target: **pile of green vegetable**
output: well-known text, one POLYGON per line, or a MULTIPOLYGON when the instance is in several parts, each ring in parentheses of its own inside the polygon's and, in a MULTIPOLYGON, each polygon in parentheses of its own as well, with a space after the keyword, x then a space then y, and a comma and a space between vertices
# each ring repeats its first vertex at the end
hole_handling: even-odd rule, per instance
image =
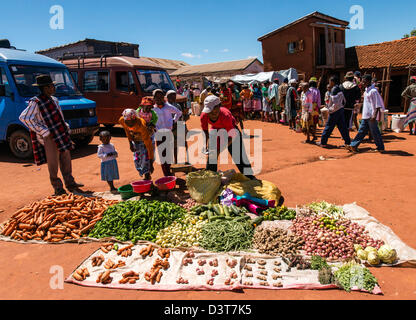
POLYGON ((311 258, 311 269, 313 270, 317 270, 319 271, 318 275, 318 279, 321 285, 327 285, 335 283, 335 277, 330 266, 328 264, 325 258, 322 257, 317 255, 313 255, 311 258))
POLYGON ((306 206, 317 215, 323 215, 331 218, 338 219, 344 218, 344 212, 342 207, 331 204, 325 201, 320 201, 322 202, 313 202, 306 206))
POLYGON ((231 220, 216 220, 206 223, 202 228, 202 239, 200 244, 204 249, 216 252, 238 251, 248 249, 251 247, 254 230, 252 223, 246 220, 241 220, 241 218, 235 218, 231 220))
POLYGON ((336 284, 345 290, 345 291, 350 292, 352 288, 357 288, 361 290, 365 290, 369 292, 373 291, 377 283, 377 279, 372 275, 369 269, 360 265, 353 261, 351 261, 341 266, 334 274, 336 280, 336 284))
POLYGON ((156 237, 156 243, 162 247, 166 248, 185 247, 190 247, 199 246, 199 243, 202 239, 202 226, 208 222, 205 220, 199 220, 194 216, 187 214, 184 218, 174 221, 171 225, 164 229, 160 230, 156 237))
POLYGON ((246 208, 242 207, 238 207, 234 205, 229 206, 218 204, 213 204, 211 203, 207 205, 200 205, 193 207, 190 211, 191 214, 196 215, 202 220, 208 219, 211 222, 217 220, 231 220, 235 217, 242 217, 242 220, 250 218, 245 214, 248 212, 246 208))
POLYGON ((186 211, 178 205, 168 202, 141 200, 138 201, 130 201, 122 202, 108 208, 105 212, 102 220, 97 223, 90 233, 88 237, 98 238, 113 237, 121 241, 131 241, 135 243, 139 240, 155 241, 158 232, 168 226, 177 219, 184 217, 186 211))
POLYGON ((294 220, 296 217, 296 211, 291 209, 289 209, 285 206, 281 206, 281 207, 270 208, 263 212, 264 221, 265 220, 271 221, 276 220, 294 220))

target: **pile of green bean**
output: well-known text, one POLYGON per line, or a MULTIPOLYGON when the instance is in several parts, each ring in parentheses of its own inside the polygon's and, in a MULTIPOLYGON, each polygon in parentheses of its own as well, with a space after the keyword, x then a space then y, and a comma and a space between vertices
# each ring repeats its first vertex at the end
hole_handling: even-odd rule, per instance
POLYGON ((232 220, 215 220, 204 225, 202 229, 202 239, 200 243, 201 247, 207 250, 217 252, 237 251, 251 248, 252 244, 252 240, 254 232, 254 228, 250 221, 238 220, 240 218, 236 218, 232 220))

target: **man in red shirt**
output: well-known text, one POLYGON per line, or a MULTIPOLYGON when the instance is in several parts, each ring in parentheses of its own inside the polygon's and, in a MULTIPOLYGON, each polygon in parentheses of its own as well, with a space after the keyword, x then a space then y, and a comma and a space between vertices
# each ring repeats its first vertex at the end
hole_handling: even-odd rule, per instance
POLYGON ((251 165, 245 150, 241 132, 237 129, 237 123, 235 119, 227 108, 222 107, 221 100, 213 95, 207 97, 204 102, 204 108, 200 117, 201 126, 207 140, 207 149, 209 152, 206 169, 212 171, 216 172, 218 168, 217 163, 218 155, 227 147, 230 154, 231 154, 233 161, 237 166, 240 172, 251 179, 255 179, 251 165), (227 142, 221 144, 221 132, 214 133, 213 130, 218 130, 224 129, 227 133, 227 142), (209 126, 211 124, 211 134, 217 134, 217 139, 215 139, 210 139, 209 126), (233 152, 233 149, 238 150, 238 152, 233 152), (210 144, 210 140, 214 141, 210 144))

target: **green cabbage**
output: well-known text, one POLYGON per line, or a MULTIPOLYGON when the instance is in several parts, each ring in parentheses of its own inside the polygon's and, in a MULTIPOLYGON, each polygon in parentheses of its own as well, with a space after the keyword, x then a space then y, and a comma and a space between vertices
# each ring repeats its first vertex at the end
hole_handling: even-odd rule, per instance
POLYGON ((375 266, 373 265, 377 265, 380 264, 380 260, 378 256, 377 252, 371 251, 372 252, 368 253, 367 260, 369 264, 375 266))
POLYGON ((360 249, 362 250, 358 250, 357 253, 357 257, 361 260, 367 260, 368 256, 368 253, 364 250, 360 249))
POLYGON ((378 255, 381 261, 388 264, 392 264, 397 258, 397 254, 396 250, 392 249, 389 245, 382 245, 378 251, 378 255))

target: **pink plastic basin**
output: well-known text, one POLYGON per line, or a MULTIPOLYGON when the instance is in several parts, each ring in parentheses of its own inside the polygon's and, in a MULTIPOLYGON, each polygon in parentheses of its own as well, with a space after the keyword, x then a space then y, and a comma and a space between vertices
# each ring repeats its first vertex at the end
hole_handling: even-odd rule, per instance
POLYGON ((151 190, 152 182, 152 181, 145 180, 141 180, 141 181, 132 182, 131 185, 133 187, 133 191, 136 193, 143 193, 147 192, 151 190))
POLYGON ((171 177, 164 177, 160 179, 158 179, 155 183, 156 187, 160 190, 170 190, 175 188, 176 184, 176 180, 177 178, 173 176, 169 176, 171 177))

